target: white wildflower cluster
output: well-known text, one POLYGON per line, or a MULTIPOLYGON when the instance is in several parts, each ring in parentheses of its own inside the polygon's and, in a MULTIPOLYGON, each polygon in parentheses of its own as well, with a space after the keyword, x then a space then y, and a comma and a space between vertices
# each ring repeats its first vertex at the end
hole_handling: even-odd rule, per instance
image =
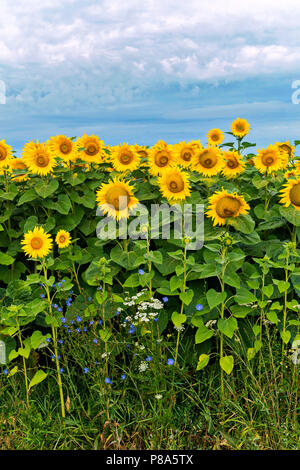
POLYGON ((159 312, 164 306, 162 302, 159 299, 151 298, 150 301, 145 301, 139 298, 147 293, 145 288, 142 291, 131 297, 126 297, 124 304, 128 307, 136 306, 136 312, 132 315, 128 315, 125 319, 122 325, 125 327, 129 324, 136 326, 141 323, 149 322, 158 316, 159 312))
POLYGON ((149 363, 145 361, 142 361, 139 366, 139 371, 142 372, 146 371, 148 369, 149 365, 149 363))
POLYGON ((182 324, 178 327, 174 326, 174 328, 176 331, 180 331, 180 332, 184 331, 185 327, 184 324, 182 324))
POLYGON ((217 320, 210 320, 204 325, 208 328, 209 328, 216 324, 217 322, 217 320))

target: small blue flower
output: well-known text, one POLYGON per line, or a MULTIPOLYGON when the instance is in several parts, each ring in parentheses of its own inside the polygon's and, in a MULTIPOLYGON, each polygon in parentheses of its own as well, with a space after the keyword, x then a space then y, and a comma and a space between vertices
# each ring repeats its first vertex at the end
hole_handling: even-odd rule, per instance
POLYGON ((59 344, 63 344, 63 340, 61 339, 59 339, 58 342, 59 344))
POLYGON ((136 331, 136 327, 135 326, 131 324, 129 329, 128 332, 130 334, 132 334, 136 331))
POLYGON ((70 296, 67 300, 70 302, 74 301, 73 300, 70 296))
POLYGON ((40 296, 41 298, 45 298, 45 294, 41 294, 40 296))
POLYGON ((80 333, 81 331, 80 327, 79 329, 78 327, 76 330, 77 333, 80 333))
POLYGON ((146 361, 150 362, 151 360, 152 362, 152 357, 150 356, 149 355, 146 359, 146 361))
POLYGON ((71 329, 68 329, 67 332, 70 333, 71 331, 71 329))
POLYGON ((170 358, 171 359, 168 359, 167 363, 168 361, 168 365, 173 365, 174 363, 174 359, 170 358))
POLYGON ((87 327, 84 327, 83 330, 85 332, 87 332, 87 327))
POLYGON ((57 356, 53 355, 51 356, 54 361, 56 357, 57 356))
POLYGON ((5 374, 3 375, 8 375, 9 371, 6 369, 4 369, 3 373, 5 374))
POLYGON ((76 318, 76 320, 77 322, 81 322, 82 320, 80 316, 78 315, 76 318))
POLYGON ((46 340, 49 344, 51 342, 51 338, 46 338, 46 340))
POLYGON ((60 373, 63 373, 64 371, 64 369, 62 368, 60 368, 60 373))
POLYGON ((55 308, 58 308, 58 305, 56 304, 55 303, 53 307, 55 308))
POLYGON ((86 366, 84 369, 84 373, 86 374, 90 371, 89 370, 86 366))
POLYGON ((66 324, 63 325, 64 328, 68 328, 68 325, 66 324))
POLYGON ((125 380, 126 376, 124 373, 122 376, 121 374, 121 380, 125 380))
POLYGON ((65 317, 61 317, 61 321, 62 323, 66 323, 66 321, 67 321, 65 317))
POLYGON ((88 301, 91 302, 91 298, 89 297, 88 296, 88 301))
POLYGON ((116 311, 115 316, 121 315, 120 314, 121 312, 120 311, 116 311))
POLYGON ((67 281, 63 280, 62 280, 63 283, 67 281))
POLYGON ((99 322, 99 325, 102 325, 103 321, 101 320, 99 320, 98 324, 99 322))
POLYGON ((67 301, 66 300, 66 304, 69 308, 71 305, 71 303, 67 301))
POLYGON ((92 319, 90 322, 90 325, 93 325, 94 321, 92 319))
POLYGON ((157 322, 158 320, 157 316, 156 318, 155 316, 154 321, 157 322))
POLYGON ((70 324, 73 325, 74 325, 74 320, 71 320, 70 324))
POLYGON ((96 345, 98 342, 99 341, 95 338, 94 337, 93 341, 96 345))
POLYGON ((113 385, 112 384, 112 382, 110 378, 105 378, 105 383, 113 385))
POLYGON ((196 308, 198 311, 202 311, 203 309, 203 305, 202 304, 198 304, 197 303, 196 308))
POLYGON ((96 290, 102 290, 102 287, 100 286, 96 288, 98 289, 96 290))
POLYGON ((61 306, 60 308, 59 306, 57 310, 59 311, 57 312, 59 312, 63 311, 62 310, 61 306))
POLYGON ((144 270, 140 269, 139 268, 139 273, 140 275, 144 275, 145 274, 144 270))
POLYGON ((61 287, 62 285, 62 283, 60 281, 57 285, 59 286, 57 287, 61 287))
POLYGON ((169 299, 167 298, 169 297, 164 296, 166 297, 162 297, 164 298, 162 299, 164 303, 167 303, 169 299))

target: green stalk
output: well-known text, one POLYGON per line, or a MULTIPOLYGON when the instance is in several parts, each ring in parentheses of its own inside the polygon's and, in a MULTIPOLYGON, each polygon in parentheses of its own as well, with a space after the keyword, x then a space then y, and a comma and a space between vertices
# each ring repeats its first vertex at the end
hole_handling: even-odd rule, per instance
MULTIPOLYGON (((62 418, 65 418, 65 407, 64 400, 62 383, 60 371, 60 367, 58 357, 58 352, 57 333, 57 329, 53 324, 51 325, 52 331, 52 336, 54 348, 55 359, 57 374, 57 378, 59 390, 60 397, 61 411, 62 418)), ((44 259, 42 260, 42 264, 45 280, 45 288, 47 296, 48 303, 50 316, 53 317, 51 299, 48 285, 47 284, 47 270, 44 263, 44 259)))
MULTIPOLYGON (((26 392, 26 396, 27 406, 30 407, 29 400, 29 394, 28 379, 27 372, 26 361, 24 356, 22 356, 23 363, 23 367, 25 382, 26 392)), ((22 349, 24 348, 21 334, 20 327, 18 320, 16 318, 18 330, 18 338, 22 349)))

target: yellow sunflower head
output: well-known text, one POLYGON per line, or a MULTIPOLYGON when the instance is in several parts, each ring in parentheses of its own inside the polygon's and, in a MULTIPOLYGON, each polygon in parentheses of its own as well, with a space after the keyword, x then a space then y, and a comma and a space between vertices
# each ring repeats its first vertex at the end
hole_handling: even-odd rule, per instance
POLYGON ((203 148, 196 152, 192 160, 193 169, 202 174, 209 177, 217 175, 222 169, 224 165, 224 161, 220 150, 216 147, 212 146, 208 146, 207 148, 203 148))
POLYGON ((286 207, 290 207, 288 206, 293 205, 295 209, 300 210, 300 177, 296 178, 298 179, 292 179, 287 181, 287 183, 281 191, 281 198, 280 203, 284 205, 286 207))
POLYGON ((31 142, 28 143, 24 146, 22 156, 23 154, 23 160, 25 164, 28 168, 31 173, 38 174, 42 176, 46 175, 52 172, 56 164, 55 158, 53 156, 50 152, 47 146, 43 143, 39 143, 37 139, 37 143, 31 142))
POLYGON ((131 146, 136 153, 141 157, 139 158, 148 158, 149 152, 149 151, 146 146, 141 146, 137 144, 133 144, 135 145, 131 146))
POLYGON ((97 136, 93 135, 89 136, 85 134, 80 138, 78 138, 76 142, 78 146, 79 155, 79 159, 83 160, 90 163, 103 163, 103 158, 102 151, 104 146, 104 142, 100 140, 97 136))
POLYGON ((225 177, 230 178, 235 178, 245 170, 245 164, 242 159, 242 157, 238 152, 234 151, 226 151, 223 153, 224 163, 224 168, 222 169, 222 173, 225 177))
POLYGON ((128 218, 129 216, 130 209, 134 208, 139 202, 137 198, 134 195, 132 187, 126 182, 117 178, 115 178, 107 183, 102 184, 96 194, 97 203, 105 215, 106 214, 118 220, 122 218, 128 218))
POLYGON ((292 159, 294 156, 295 146, 292 146, 289 141, 285 141, 287 142, 276 142, 276 144, 275 144, 278 148, 281 155, 282 155, 286 154, 287 156, 288 161, 292 159))
POLYGON ((134 171, 139 167, 140 163, 140 155, 135 151, 133 147, 125 143, 116 147, 115 147, 110 158, 112 164, 116 171, 120 172, 129 171, 134 171))
POLYGON ((71 243, 71 238, 70 233, 64 230, 60 230, 57 234, 55 240, 59 248, 64 249, 62 248, 68 247, 71 243))
POLYGON ((181 143, 175 145, 174 148, 175 157, 179 165, 185 168, 189 168, 191 166, 193 157, 196 153, 197 149, 195 145, 194 145, 190 142, 187 143, 183 142, 179 142, 181 143))
POLYGON ((182 171, 177 168, 171 168, 158 178, 158 182, 162 195, 167 198, 170 203, 175 203, 183 200, 190 196, 190 186, 189 179, 187 173, 182 171))
POLYGON ((10 161, 13 159, 12 148, 12 147, 6 144, 4 139, 0 141, 0 168, 4 168, 9 166, 10 165, 10 161))
POLYGON ((282 167, 282 158, 277 146, 271 145, 265 149, 258 150, 258 153, 254 160, 255 167, 262 173, 271 173, 280 170, 282 167))
POLYGON ((167 144, 163 141, 159 141, 150 149, 149 154, 148 160, 149 170, 150 174, 155 175, 153 176, 161 175, 165 172, 172 167, 176 166, 177 161, 176 160, 175 154, 172 146, 167 144))
POLYGON ((228 218, 234 217, 234 218, 247 213, 250 208, 242 196, 240 196, 236 193, 229 193, 225 190, 222 189, 214 194, 209 198, 209 206, 206 215, 213 219, 213 225, 225 225, 228 218))
MULTIPOLYGON (((11 173, 14 173, 15 170, 20 171, 20 170, 27 170, 27 167, 22 158, 15 158, 11 160, 10 163, 9 169, 11 173)), ((27 175, 26 171, 23 173, 20 174, 19 172, 16 176, 12 176, 12 180, 17 182, 21 182, 26 180, 27 179, 27 175)))
POLYGON ((212 128, 207 134, 208 143, 211 145, 219 145, 223 142, 224 138, 224 134, 223 133, 220 129, 216 128, 212 128))
POLYGON ((48 255, 52 248, 53 243, 50 235, 46 233, 42 227, 35 227, 33 231, 30 231, 24 235, 24 238, 21 242, 22 248, 26 255, 35 258, 43 258, 48 255))
POLYGON ((231 126, 231 130, 233 134, 237 137, 241 138, 245 136, 249 133, 250 127, 250 126, 246 119, 237 118, 232 124, 231 126))
POLYGON ((59 135, 51 138, 47 143, 50 153, 55 157, 61 158, 65 162, 75 161, 78 157, 78 147, 77 143, 63 135, 59 135))

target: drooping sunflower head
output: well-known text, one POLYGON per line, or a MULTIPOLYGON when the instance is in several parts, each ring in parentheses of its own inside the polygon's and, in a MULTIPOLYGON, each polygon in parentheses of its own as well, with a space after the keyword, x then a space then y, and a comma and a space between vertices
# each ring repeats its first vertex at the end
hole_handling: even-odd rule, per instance
POLYGON ((129 171, 134 171, 139 167, 140 163, 140 155, 129 145, 125 143, 116 147, 115 146, 111 156, 111 162, 116 171, 120 172, 129 171))
POLYGON ((223 142, 224 138, 224 134, 223 133, 220 129, 216 128, 212 128, 207 134, 208 143, 212 145, 219 145, 223 142))
POLYGON ((230 193, 223 189, 213 194, 209 199, 209 206, 206 215, 213 219, 213 225, 225 225, 228 218, 234 217, 234 218, 247 213, 250 208, 242 196, 240 196, 236 193, 230 193))
POLYGON ((36 226, 33 231, 29 231, 29 232, 25 234, 24 238, 21 242, 22 248, 26 255, 35 258, 43 258, 48 255, 52 248, 53 243, 50 235, 46 233, 42 227, 38 227, 36 226))
POLYGON ((79 158, 87 162, 94 163, 102 163, 103 159, 102 151, 104 146, 104 142, 100 140, 97 136, 93 135, 88 136, 85 133, 82 137, 78 138, 76 142, 78 147, 79 154, 79 158))
POLYGON ((135 145, 131 146, 136 153, 141 157, 139 158, 148 158, 149 153, 149 149, 145 146, 137 145, 139 144, 133 144, 135 145))
POLYGON ((71 241, 71 238, 70 233, 64 230, 60 230, 57 234, 55 240, 59 248, 63 249, 64 248, 70 245, 71 241))
POLYGON ((186 143, 184 142, 180 142, 174 146, 175 157, 179 165, 185 168, 189 168, 191 166, 193 157, 196 153, 197 149, 197 147, 190 142, 186 143))
POLYGON ((130 213, 130 209, 134 208, 139 202, 137 198, 134 196, 133 189, 129 184, 129 183, 117 178, 115 178, 107 183, 102 184, 102 185, 97 192, 96 197, 98 206, 100 207, 103 213, 114 218, 118 220, 122 218, 128 218, 130 213))
POLYGON ((284 205, 286 207, 290 207, 288 206, 292 205, 296 208, 294 209, 300 210, 300 177, 295 178, 297 179, 292 179, 288 180, 286 186, 285 184, 283 188, 281 191, 281 198, 280 203, 284 205))
POLYGON ((27 172, 26 174, 27 167, 23 159, 21 158, 13 158, 10 162, 9 169, 11 173, 14 173, 15 169, 18 173, 16 176, 12 176, 12 180, 19 182, 23 181, 27 179, 27 172), (25 170, 24 173, 24 174, 20 172, 19 174, 20 169, 21 170, 25 170))
POLYGON ((258 150, 258 153, 254 160, 255 167, 262 173, 271 173, 280 170, 282 167, 282 158, 277 146, 271 145, 266 149, 262 149, 258 150))
POLYGON ((238 119, 234 120, 231 126, 231 130, 233 134, 237 137, 241 138, 245 136, 249 133, 250 127, 250 126, 246 119, 236 118, 238 119))
POLYGON ((234 151, 226 151, 223 153, 224 163, 224 168, 222 169, 222 173, 225 177, 230 178, 235 178, 245 170, 245 164, 243 161, 242 157, 238 152, 234 151))
POLYGON ((22 156, 23 154, 23 160, 26 165, 31 173, 38 174, 42 176, 46 175, 52 172, 56 164, 55 158, 50 152, 48 148, 44 143, 40 143, 37 140, 37 143, 31 142, 24 145, 22 156))
POLYGON ((170 203, 175 203, 179 201, 183 200, 190 196, 190 186, 189 179, 187 173, 182 171, 178 168, 171 168, 158 178, 158 182, 162 195, 167 198, 170 203))
POLYGON ((47 141, 47 145, 49 149, 51 154, 55 157, 61 158, 65 162, 75 161, 78 157, 78 146, 76 142, 67 137, 63 135, 59 135, 54 137, 47 141))
POLYGON ((276 142, 276 144, 275 144, 278 148, 280 153, 282 156, 286 156, 287 160, 290 161, 294 156, 295 146, 292 146, 289 141, 285 141, 287 142, 276 142))
POLYGON ((12 149, 12 147, 5 143, 5 141, 4 139, 0 141, 0 168, 4 168, 9 166, 10 162, 13 158, 12 149))
POLYGON ((170 168, 176 166, 176 159, 174 150, 172 146, 167 144, 163 141, 159 141, 150 149, 149 154, 148 160, 149 170, 150 174, 155 175, 153 176, 161 175, 166 172, 170 168))
POLYGON ((222 169, 224 165, 224 161, 221 152, 218 148, 213 146, 209 146, 209 147, 201 149, 193 156, 192 163, 193 169, 205 176, 213 176, 219 173, 222 169))

